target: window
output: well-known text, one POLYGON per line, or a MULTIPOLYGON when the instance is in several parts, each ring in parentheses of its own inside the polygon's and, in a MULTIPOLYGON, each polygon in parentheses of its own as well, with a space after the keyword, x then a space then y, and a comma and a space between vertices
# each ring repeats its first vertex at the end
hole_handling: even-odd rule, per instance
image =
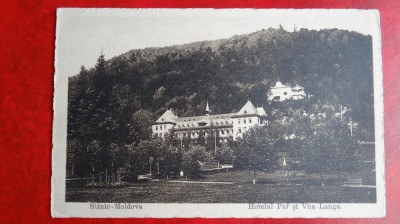
POLYGON ((155 130, 158 130, 158 126, 157 127, 156 125, 155 130))
POLYGON ((166 125, 164 125, 164 129, 166 130, 166 125))
POLYGON ((284 92, 284 95, 287 95, 287 92, 284 92))
POLYGON ((220 135, 222 135, 226 134, 225 133, 224 129, 223 131, 222 129, 220 133, 222 134, 220 135))
POLYGON ((162 130, 162 125, 160 125, 160 130, 162 130))
POLYGON ((244 117, 243 121, 246 125, 246 119, 244 117))
POLYGON ((238 124, 242 123, 241 122, 240 118, 239 120, 238 118, 238 124))
POLYGON ((241 133, 241 128, 238 128, 238 133, 241 133))
POLYGON ((252 119, 250 117, 249 119, 249 123, 252 123, 252 119))

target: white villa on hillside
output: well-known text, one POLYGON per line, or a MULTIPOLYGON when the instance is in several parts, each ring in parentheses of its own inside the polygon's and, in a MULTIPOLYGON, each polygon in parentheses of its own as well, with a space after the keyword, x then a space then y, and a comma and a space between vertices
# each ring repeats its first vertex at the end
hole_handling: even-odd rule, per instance
POLYGON ((217 114, 211 115, 208 103, 205 111, 205 115, 201 116, 187 117, 178 117, 170 110, 168 110, 155 121, 152 126, 152 133, 157 137, 163 138, 168 133, 172 131, 176 133, 178 138, 188 137, 195 139, 202 134, 205 136, 213 132, 219 134, 219 137, 225 141, 231 137, 235 140, 238 137, 242 137, 243 133, 255 126, 262 126, 267 124, 267 114, 262 106, 255 107, 249 100, 240 110, 238 113, 217 114))
POLYGON ((291 99, 294 100, 302 99, 306 97, 306 92, 305 94, 304 89, 302 86, 296 85, 293 87, 286 85, 283 84, 279 81, 277 81, 274 87, 271 87, 271 90, 268 96, 268 100, 283 101, 291 99))

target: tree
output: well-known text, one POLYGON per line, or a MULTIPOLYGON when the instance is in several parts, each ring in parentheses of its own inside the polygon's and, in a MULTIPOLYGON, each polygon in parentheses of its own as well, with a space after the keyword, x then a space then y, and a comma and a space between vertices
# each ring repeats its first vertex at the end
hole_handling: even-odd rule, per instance
POLYGON ((150 139, 151 135, 151 123, 152 121, 150 112, 146 110, 140 109, 134 113, 132 119, 132 124, 131 122, 132 127, 130 136, 134 139, 136 144, 142 140, 146 140, 150 139))
MULTIPOLYGON (((213 128, 213 124, 212 127, 208 132, 207 136, 205 138, 205 144, 204 146, 206 147, 207 151, 211 152, 215 152, 217 147, 220 146, 220 141, 219 132, 218 130, 213 128)), ((200 135, 199 137, 201 137, 200 135)), ((200 139, 199 141, 201 141, 200 139)))
POLYGON ((123 149, 126 153, 126 162, 124 165, 125 172, 122 178, 123 181, 127 181, 129 182, 133 181, 137 181, 137 176, 146 172, 147 168, 145 171, 144 156, 144 152, 139 149, 132 144, 128 145, 125 145, 123 149))
POLYGON ((238 146, 236 147, 235 152, 236 159, 234 164, 241 168, 248 169, 253 171, 254 183, 256 179, 256 171, 261 171, 268 172, 276 170, 278 167, 278 155, 277 151, 273 146, 274 141, 270 136, 267 127, 256 127, 249 130, 243 135, 243 139, 239 140, 238 146))
POLYGON ((335 156, 333 162, 334 160, 334 167, 333 171, 337 173, 339 179, 340 177, 340 172, 352 172, 357 171, 360 167, 360 158, 358 153, 359 151, 359 145, 356 140, 351 134, 349 128, 345 123, 340 123, 333 126, 335 138, 334 145, 334 151, 333 155, 335 156))
POLYGON ((262 104, 265 102, 266 98, 266 94, 267 92, 268 94, 269 90, 265 84, 261 83, 256 83, 251 86, 249 90, 249 96, 252 100, 252 101, 257 103, 258 104, 262 104))
POLYGON ((167 147, 162 159, 160 163, 160 171, 162 175, 162 176, 167 178, 171 175, 176 175, 179 173, 182 163, 182 148, 183 147, 170 145, 171 146, 167 147))
POLYGON ((99 91, 104 91, 104 94, 107 94, 106 90, 110 90, 111 85, 108 82, 109 75, 108 72, 107 63, 105 59, 104 54, 101 54, 98 58, 95 66, 93 80, 93 84, 96 90, 97 89, 99 91))
POLYGON ((206 148, 202 146, 196 145, 191 145, 188 150, 184 152, 183 157, 182 170, 184 170, 187 174, 193 178, 198 178, 200 175, 200 171, 199 162, 205 161, 207 157, 206 148))
POLYGON ((218 161, 220 163, 232 163, 233 160, 234 162, 234 153, 232 149, 226 144, 223 144, 219 147, 218 147, 214 156, 214 159, 218 161))
POLYGON ((303 144, 301 148, 302 153, 301 162, 302 166, 308 175, 315 173, 319 173, 322 181, 322 173, 326 172, 329 164, 326 164, 326 146, 330 141, 328 135, 324 134, 310 134, 304 139, 303 144))
POLYGON ((205 133, 203 130, 200 130, 198 136, 196 140, 196 145, 204 146, 206 142, 205 133))
POLYGON ((304 139, 304 144, 302 148, 302 166, 308 174, 315 173, 319 173, 322 181, 323 181, 323 173, 336 173, 340 179, 340 172, 351 172, 356 170, 359 168, 358 145, 355 139, 351 135, 349 129, 345 123, 338 123, 333 120, 330 120, 316 128, 314 133, 311 134, 304 139))
POLYGON ((79 144, 77 140, 75 139, 71 140, 68 140, 67 143, 67 155, 66 166, 67 174, 66 172, 67 178, 70 178, 75 176, 76 168, 76 164, 80 162, 79 161, 81 154, 79 144))
POLYGON ((163 139, 157 138, 153 138, 150 140, 145 140, 140 142, 137 148, 141 155, 140 162, 144 171, 148 172, 156 170, 158 175, 159 171, 159 167, 160 161, 162 161, 163 160, 168 148, 163 139))
MULTIPOLYGON (((100 141, 92 140, 89 144, 87 148, 87 152, 85 153, 85 157, 87 158, 83 159, 88 163, 90 167, 90 171, 88 173, 90 172, 92 179, 92 183, 94 183, 97 175, 99 175, 101 171, 101 145, 100 141)), ((100 179, 99 182, 101 182, 100 179)))

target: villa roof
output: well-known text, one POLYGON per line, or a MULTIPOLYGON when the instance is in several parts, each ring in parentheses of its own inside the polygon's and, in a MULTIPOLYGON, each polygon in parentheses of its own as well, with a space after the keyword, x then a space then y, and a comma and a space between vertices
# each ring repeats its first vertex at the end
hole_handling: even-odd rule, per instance
POLYGON ((257 114, 261 116, 267 116, 267 115, 263 107, 257 107, 257 114))
POLYGON ((292 88, 288 85, 282 84, 282 82, 278 81, 277 81, 275 85, 276 86, 271 87, 271 89, 286 88, 292 88))
POLYGON ((237 115, 252 114, 257 114, 257 110, 253 104, 252 104, 250 100, 247 101, 247 102, 241 109, 237 114, 237 115))
POLYGON ((240 117, 257 116, 267 116, 267 115, 263 107, 257 107, 257 108, 252 104, 250 100, 241 108, 241 109, 237 114, 232 117, 240 117))
POLYGON ((305 89, 303 87, 299 85, 294 85, 296 86, 292 87, 292 89, 297 90, 305 89))
POLYGON ((234 115, 236 115, 236 113, 228 113, 226 114, 222 114, 208 115, 199 116, 185 117, 177 118, 176 122, 196 122, 203 121, 218 120, 222 120, 231 118, 234 115))
POLYGON ((176 121, 178 118, 169 108, 162 116, 158 118, 156 122, 158 123, 163 122, 176 122, 176 121))

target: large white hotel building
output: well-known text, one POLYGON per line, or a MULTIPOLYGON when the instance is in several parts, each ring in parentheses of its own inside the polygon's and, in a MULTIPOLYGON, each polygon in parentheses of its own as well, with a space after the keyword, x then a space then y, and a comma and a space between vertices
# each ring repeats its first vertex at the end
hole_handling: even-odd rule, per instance
POLYGON ((205 111, 205 115, 201 116, 187 117, 178 117, 170 110, 165 111, 152 125, 152 132, 154 136, 162 138, 168 133, 172 131, 176 133, 178 138, 182 138, 185 137, 195 139, 199 137, 199 135, 204 134, 203 136, 213 133, 218 133, 220 138, 226 141, 230 136, 234 140, 239 137, 242 137, 243 133, 255 126, 262 126, 267 124, 267 115, 262 105, 256 107, 249 101, 244 104, 238 113, 216 114, 210 114, 208 102, 205 111))

